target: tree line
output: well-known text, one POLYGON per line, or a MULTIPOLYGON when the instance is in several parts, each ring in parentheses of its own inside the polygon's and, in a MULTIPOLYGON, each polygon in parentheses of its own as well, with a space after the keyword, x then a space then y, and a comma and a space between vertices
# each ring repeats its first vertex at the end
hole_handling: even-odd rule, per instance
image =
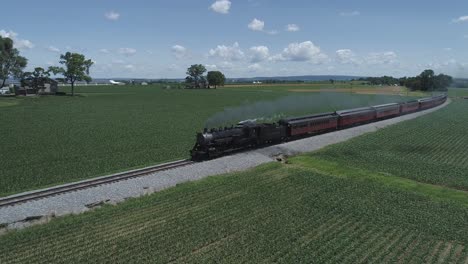
POLYGON ((374 77, 360 78, 359 81, 365 81, 373 85, 395 85, 406 86, 412 90, 429 91, 446 91, 449 86, 453 83, 453 79, 450 75, 440 74, 436 75, 432 69, 428 69, 423 71, 420 75, 413 77, 409 77, 395 78, 391 76, 374 77))
POLYGON ((201 64, 194 64, 189 67, 186 72, 187 76, 185 79, 185 84, 186 88, 191 89, 199 89, 204 88, 202 89, 210 88, 212 85, 215 89, 219 86, 224 86, 226 80, 225 76, 222 72, 218 71, 209 71, 205 77, 204 73, 207 71, 205 66, 201 64))
POLYGON ((25 72, 24 69, 26 68, 28 61, 25 57, 21 56, 18 50, 14 46, 14 41, 10 38, 4 38, 0 36, 0 88, 4 86, 8 78, 13 78, 20 79, 22 83, 26 83, 37 91, 47 83, 50 79, 51 74, 62 76, 62 78, 56 78, 60 81, 71 84, 72 97, 74 94, 74 88, 76 81, 86 81, 88 82, 92 80, 89 75, 89 71, 93 63, 91 59, 86 59, 84 55, 77 53, 68 52, 60 56, 60 61, 61 67, 52 66, 47 69, 41 67, 37 67, 31 72, 25 72))

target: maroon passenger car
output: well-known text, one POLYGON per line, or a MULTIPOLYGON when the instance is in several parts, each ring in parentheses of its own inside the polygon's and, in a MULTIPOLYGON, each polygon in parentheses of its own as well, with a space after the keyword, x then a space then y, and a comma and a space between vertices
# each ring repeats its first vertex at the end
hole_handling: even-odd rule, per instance
POLYGON ((366 107, 362 108, 359 108, 340 111, 335 112, 338 114, 339 118, 339 127, 341 128, 359 124, 362 123, 366 123, 376 119, 376 110, 371 107, 366 107))
POLYGON ((376 118, 379 119, 383 118, 387 118, 399 115, 400 113, 400 105, 397 103, 390 103, 388 104, 374 106, 371 107, 374 108, 376 112, 376 118))
POLYGON ((310 134, 317 133, 325 131, 337 129, 338 123, 338 116, 334 113, 324 113, 315 115, 300 117, 280 120, 280 124, 288 126, 288 134, 291 136, 298 136, 310 134))
POLYGON ((403 114, 414 112, 419 110, 419 102, 417 101, 407 101, 409 102, 404 102, 400 104, 401 112, 403 114))

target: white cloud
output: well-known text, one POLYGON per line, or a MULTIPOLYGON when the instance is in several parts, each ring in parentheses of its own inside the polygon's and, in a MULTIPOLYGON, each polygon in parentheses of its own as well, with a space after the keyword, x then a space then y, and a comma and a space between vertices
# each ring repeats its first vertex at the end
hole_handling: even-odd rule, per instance
POLYGON ((458 18, 452 20, 452 22, 457 23, 468 22, 468 16, 462 16, 458 18))
POLYGON ((236 41, 232 46, 219 45, 214 49, 210 49, 209 54, 209 56, 213 57, 217 57, 230 61, 240 60, 245 57, 244 56, 244 52, 240 49, 239 45, 236 41))
POLYGON ((119 53, 126 56, 130 56, 135 55, 137 51, 135 50, 137 49, 131 48, 120 48, 119 51, 119 53))
POLYGON ((104 16, 105 16, 105 18, 109 20, 114 21, 118 20, 120 18, 120 14, 114 11, 108 11, 110 12, 106 12, 104 16))
POLYGON ((230 70, 234 68, 234 64, 228 61, 223 61, 218 67, 222 70, 230 70))
POLYGON ((125 64, 125 61, 118 59, 114 59, 116 60, 112 60, 112 64, 125 64))
POLYGON ((184 47, 180 45, 176 45, 172 46, 171 50, 174 56, 178 59, 182 59, 188 57, 188 50, 184 47))
POLYGON ((219 0, 215 2, 209 8, 215 12, 223 14, 228 14, 231 6, 231 2, 228 0, 219 0))
POLYGON ((129 70, 133 70, 131 71, 135 70, 135 66, 131 64, 127 64, 129 65, 125 65, 124 68, 129 70))
POLYGON ((286 26, 286 30, 290 32, 296 32, 300 30, 299 26, 295 24, 289 24, 286 26))
POLYGON ((107 49, 100 49, 99 51, 100 53, 104 53, 107 54, 111 52, 107 49))
POLYGON ((397 58, 397 54, 395 52, 391 51, 386 51, 388 52, 378 52, 370 53, 365 59, 368 64, 388 64, 395 63, 397 58))
POLYGON ((35 45, 30 41, 29 40, 17 39, 15 44, 14 44, 16 48, 21 49, 31 49, 35 47, 35 45))
POLYGON ((254 31, 263 31, 265 25, 264 21, 259 20, 255 18, 248 24, 248 28, 254 31))
POLYGON ((216 70, 218 68, 217 65, 213 64, 206 64, 204 65, 207 69, 212 70, 216 70))
POLYGON ((10 30, 11 31, 0 30, 0 36, 4 37, 5 38, 9 38, 13 40, 14 46, 15 48, 20 49, 31 49, 35 47, 35 46, 31 41, 17 38, 18 34, 18 33, 15 32, 10 30))
POLYGON ((444 48, 444 52, 445 51, 449 52, 453 50, 452 48, 444 48))
POLYGON ((348 11, 346 12, 342 12, 341 11, 340 16, 348 16, 346 17, 359 16, 361 13, 358 11, 348 11))
POLYGON ((253 63, 255 64, 252 64, 248 66, 248 70, 256 72, 257 71, 261 70, 262 68, 263 67, 259 64, 257 63, 253 63))
POLYGON ((47 46, 47 50, 51 52, 58 53, 60 53, 60 49, 58 49, 58 48, 53 46, 49 46, 48 48, 47 46))
POLYGON ((309 61, 315 63, 323 63, 328 57, 326 54, 322 53, 320 47, 316 46, 312 41, 306 41, 301 43, 293 43, 289 44, 287 48, 285 48, 281 54, 278 54, 270 58, 271 60, 276 61, 309 61))
POLYGON ((250 48, 250 58, 252 62, 259 62, 267 60, 270 57, 269 48, 265 46, 254 46, 250 48))
POLYGON ((338 62, 344 64, 358 64, 360 63, 355 53, 353 52, 349 49, 341 49, 336 51, 336 55, 337 59, 338 62))

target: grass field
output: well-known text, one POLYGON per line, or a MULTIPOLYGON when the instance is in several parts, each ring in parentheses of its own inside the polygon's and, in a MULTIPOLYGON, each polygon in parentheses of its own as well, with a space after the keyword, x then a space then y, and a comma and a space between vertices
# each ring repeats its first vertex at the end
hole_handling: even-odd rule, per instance
MULTIPOLYGON (((246 172, 208 178, 200 181, 184 184, 143 198, 131 200, 117 206, 109 206, 80 215, 58 218, 48 224, 8 233, 0 237, 0 263, 79 263, 86 262, 109 263, 209 262, 294 263, 361 263, 365 262, 384 263, 468 263, 468 192, 450 188, 454 184, 429 184, 427 179, 437 179, 439 170, 424 170, 431 163, 467 165, 459 159, 467 152, 462 141, 467 138, 458 132, 466 128, 466 122, 454 122, 454 116, 468 108, 468 102, 459 99, 441 111, 405 123, 399 124, 311 154, 291 158, 287 164, 270 163, 246 172), (407 148, 424 149, 413 153, 410 158, 416 160, 409 166, 400 159, 402 144, 407 148), (408 172, 414 173, 419 170, 425 171, 425 177, 409 177, 408 172), (447 127, 444 136, 434 138, 436 129, 447 127), (376 167, 369 165, 369 161, 376 162, 376 157, 383 158, 388 165, 378 162, 376 167), (340 150, 357 159, 353 163, 341 155, 340 150), (439 139, 443 140, 447 148, 441 148, 439 139), (358 151, 349 153, 353 145, 358 151), (393 135, 400 135, 396 141, 393 135)), ((456 169, 445 172, 450 176, 456 169)))
POLYGON ((334 110, 341 106, 352 107, 403 100, 407 99, 399 96, 359 95, 339 93, 294 93, 292 100, 279 99, 290 95, 287 86, 213 89, 207 90, 160 89, 164 86, 102 86, 98 87, 77 87, 78 97, 0 98, 0 150, 0 196, 18 192, 72 181, 181 158, 186 158, 195 141, 195 133, 203 128, 208 119, 211 125, 231 124, 242 118, 255 118, 260 114, 268 119, 266 115, 281 112, 283 116, 334 110), (276 105, 296 99, 302 100, 304 106, 298 108, 298 104, 289 104, 287 112, 276 105), (262 107, 266 105, 270 112, 259 112, 262 107))

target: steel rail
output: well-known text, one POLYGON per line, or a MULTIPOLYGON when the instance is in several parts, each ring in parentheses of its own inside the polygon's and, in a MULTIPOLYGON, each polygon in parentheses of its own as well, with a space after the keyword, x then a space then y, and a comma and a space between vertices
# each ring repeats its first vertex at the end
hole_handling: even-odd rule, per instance
POLYGON ((68 184, 50 188, 6 197, 0 199, 0 207, 12 206, 27 202, 41 199, 75 191, 91 188, 102 185, 144 176, 148 175, 152 173, 166 170, 185 166, 193 163, 193 161, 187 160, 181 160, 158 165, 134 170, 101 177, 68 184))

